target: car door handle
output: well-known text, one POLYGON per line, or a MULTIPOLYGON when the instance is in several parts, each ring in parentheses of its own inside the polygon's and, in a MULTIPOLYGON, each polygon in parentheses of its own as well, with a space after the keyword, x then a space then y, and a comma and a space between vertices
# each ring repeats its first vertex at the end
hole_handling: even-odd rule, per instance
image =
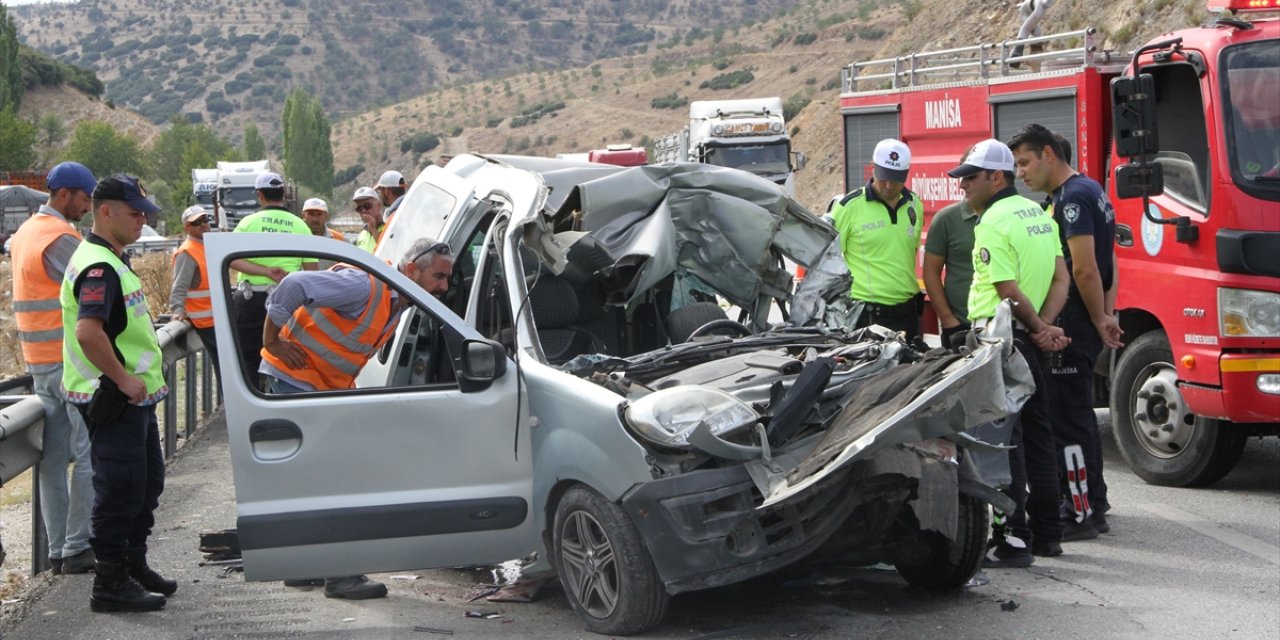
POLYGON ((299 427, 291 421, 274 419, 257 421, 251 425, 249 432, 250 443, 279 441, 286 440, 302 440, 302 433, 299 427))
POLYGON ((254 458, 260 461, 276 462, 293 456, 302 448, 303 436, 301 429, 292 421, 277 419, 268 419, 251 423, 249 431, 249 439, 254 458))
POLYGON ((1115 239, 1117 245, 1121 247, 1132 247, 1134 244, 1134 239, 1132 229, 1127 225, 1120 224, 1116 226, 1115 239))

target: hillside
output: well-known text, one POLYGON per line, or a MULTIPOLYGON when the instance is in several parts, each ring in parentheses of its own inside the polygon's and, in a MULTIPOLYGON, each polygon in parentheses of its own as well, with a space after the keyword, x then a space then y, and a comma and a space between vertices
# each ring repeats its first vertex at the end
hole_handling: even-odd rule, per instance
POLYGON ((425 0, 225 0, 196 15, 190 3, 173 0, 82 0, 75 2, 16 6, 10 9, 27 44, 72 63, 94 69, 107 85, 107 97, 160 123, 177 113, 199 115, 224 133, 239 132, 244 121, 257 121, 273 132, 278 111, 291 87, 302 84, 321 99, 329 113, 354 113, 419 94, 430 88, 535 69, 566 68, 649 48, 672 38, 698 37, 708 25, 730 25, 762 18, 789 4, 780 0, 746 0, 712 3, 678 0, 613 1, 609 0, 425 0))
POLYGON ((40 86, 26 89, 19 113, 21 117, 34 121, 46 113, 56 113, 62 120, 68 132, 73 131, 79 122, 87 120, 101 121, 110 124, 119 132, 133 136, 144 146, 148 146, 160 134, 161 128, 135 111, 114 106, 102 100, 95 99, 69 86, 62 85, 54 87, 40 86))
MULTIPOLYGON (((795 104, 808 103, 790 123, 795 149, 809 155, 809 168, 797 175, 797 197, 811 208, 823 207, 831 195, 843 191, 838 78, 842 66, 854 61, 1012 38, 1020 25, 1014 1, 935 0, 846 3, 818 0, 766 21, 728 31, 719 44, 710 38, 657 51, 601 61, 591 67, 520 75, 444 89, 334 123, 335 169, 364 166, 364 172, 339 190, 349 195, 356 184, 369 184, 385 169, 396 168, 411 176, 427 164, 464 151, 545 155, 585 150, 611 143, 643 144, 651 138, 680 129, 687 117, 687 108, 655 109, 652 100, 674 93, 687 100, 736 98, 776 95, 795 104), (756 79, 730 91, 698 88, 713 76, 748 69, 756 79), (442 134, 440 146, 426 153, 399 151, 419 131, 442 134), (519 114, 542 106, 543 116, 521 126, 519 114)), ((1048 33, 1096 26, 1098 47, 1125 52, 1160 33, 1206 21, 1203 0, 1112 1, 1094 0, 1057 0, 1043 22, 1048 33)))

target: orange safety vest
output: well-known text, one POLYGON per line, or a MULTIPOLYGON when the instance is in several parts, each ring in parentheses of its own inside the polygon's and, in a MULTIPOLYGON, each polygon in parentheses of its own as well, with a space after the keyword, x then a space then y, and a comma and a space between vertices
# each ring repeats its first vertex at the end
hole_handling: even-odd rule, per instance
POLYGON ((62 363, 63 318, 59 297, 62 283, 48 278, 43 261, 44 252, 61 236, 70 235, 80 241, 82 237, 76 228, 66 221, 51 215, 38 213, 22 223, 12 238, 13 298, 13 309, 24 359, 28 367, 62 363))
POLYGON ((196 263, 200 282, 196 286, 189 289, 184 304, 188 317, 196 328, 211 328, 214 324, 212 304, 209 288, 209 279, 206 266, 205 248, 202 242, 198 242, 188 236, 175 251, 174 262, 178 253, 188 253, 196 263))
POLYGON ((308 383, 318 390, 352 389, 356 376, 367 361, 386 341, 394 331, 395 325, 389 322, 392 312, 392 297, 389 289, 370 274, 370 296, 363 312, 356 319, 347 319, 330 308, 302 306, 298 308, 281 332, 281 338, 294 341, 307 352, 310 367, 302 370, 292 368, 264 348, 260 351, 262 358, 297 381, 308 383))

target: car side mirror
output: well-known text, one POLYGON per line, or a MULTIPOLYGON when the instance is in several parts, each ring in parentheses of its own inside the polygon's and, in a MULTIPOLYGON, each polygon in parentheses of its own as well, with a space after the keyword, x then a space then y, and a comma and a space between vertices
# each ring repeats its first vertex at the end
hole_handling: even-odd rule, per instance
POLYGON ((1155 103, 1155 84, 1152 74, 1141 73, 1133 77, 1117 77, 1111 81, 1111 94, 1116 152, 1120 157, 1151 156, 1159 151, 1157 133, 1155 103))
POLYGON ((465 393, 483 390, 506 373, 507 365, 506 349, 496 341, 483 339, 464 340, 460 371, 458 376, 461 390, 465 393))
POLYGON ((804 169, 807 164, 807 156, 802 152, 793 152, 794 158, 794 171, 799 171, 804 169))

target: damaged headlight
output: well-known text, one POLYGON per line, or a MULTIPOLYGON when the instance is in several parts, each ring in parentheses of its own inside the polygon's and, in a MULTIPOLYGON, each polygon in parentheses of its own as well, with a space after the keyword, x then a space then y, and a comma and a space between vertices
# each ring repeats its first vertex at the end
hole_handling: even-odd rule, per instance
POLYGON ((658 391, 643 397, 628 406, 625 413, 628 424, 642 437, 656 444, 685 450, 689 447, 688 436, 701 423, 707 423, 711 433, 718 436, 727 434, 756 422, 759 416, 753 409, 730 394, 720 390, 694 385, 688 385, 658 391))

